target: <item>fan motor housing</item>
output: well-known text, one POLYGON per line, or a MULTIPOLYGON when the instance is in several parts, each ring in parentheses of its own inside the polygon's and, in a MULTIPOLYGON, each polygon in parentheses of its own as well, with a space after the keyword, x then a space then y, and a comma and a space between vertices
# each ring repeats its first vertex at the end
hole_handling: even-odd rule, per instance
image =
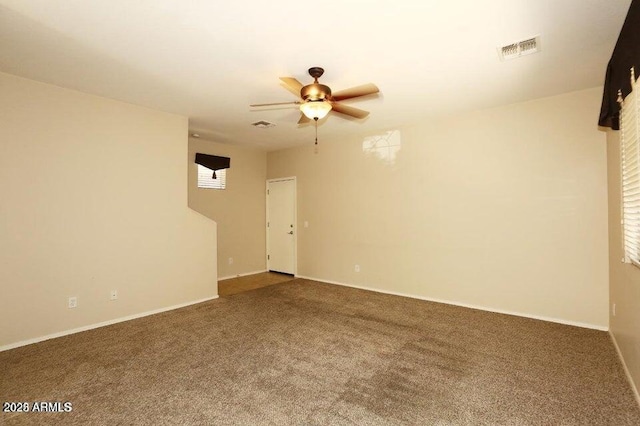
POLYGON ((331 97, 331 90, 328 86, 321 84, 317 83, 313 83, 302 87, 300 94, 302 99, 306 101, 317 101, 326 99, 331 97))

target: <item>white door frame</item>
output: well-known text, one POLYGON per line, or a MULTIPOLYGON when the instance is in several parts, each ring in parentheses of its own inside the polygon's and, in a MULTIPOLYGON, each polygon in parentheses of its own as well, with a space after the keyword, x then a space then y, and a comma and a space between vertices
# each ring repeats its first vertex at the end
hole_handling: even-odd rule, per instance
POLYGON ((294 276, 297 276, 297 236, 298 232, 297 213, 297 181, 296 176, 270 179, 266 180, 266 187, 265 191, 266 197, 266 201, 265 205, 266 209, 266 220, 265 224, 266 234, 266 247, 265 254, 266 268, 269 272, 269 225, 269 199, 268 195, 269 185, 272 182, 285 181, 292 180, 294 185, 293 201, 294 203, 294 235, 293 242, 294 246, 293 255, 293 262, 294 276))

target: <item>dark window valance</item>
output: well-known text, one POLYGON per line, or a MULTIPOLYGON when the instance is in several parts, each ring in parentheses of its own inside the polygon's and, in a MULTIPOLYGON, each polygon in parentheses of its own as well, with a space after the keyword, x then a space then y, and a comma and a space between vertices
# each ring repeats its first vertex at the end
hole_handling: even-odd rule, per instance
POLYGON ((230 168, 230 158, 226 157, 196 153, 195 162, 214 171, 222 169, 230 168))
POLYGON ((633 0, 622 28, 611 58, 607 67, 604 85, 604 91, 601 110, 598 125, 606 127, 610 127, 615 130, 619 130, 619 115, 620 107, 617 101, 619 89, 624 97, 631 92, 630 77, 630 68, 634 66, 638 76, 640 69, 640 0, 633 0))

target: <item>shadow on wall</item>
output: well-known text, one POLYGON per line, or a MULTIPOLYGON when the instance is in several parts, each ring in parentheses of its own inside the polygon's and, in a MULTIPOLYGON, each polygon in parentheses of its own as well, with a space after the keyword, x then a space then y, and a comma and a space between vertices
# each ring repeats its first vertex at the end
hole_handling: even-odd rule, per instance
POLYGON ((362 149, 368 157, 380 159, 385 164, 391 166, 395 165, 397 155, 401 148, 401 134, 400 130, 390 130, 382 134, 365 137, 362 144, 362 149))

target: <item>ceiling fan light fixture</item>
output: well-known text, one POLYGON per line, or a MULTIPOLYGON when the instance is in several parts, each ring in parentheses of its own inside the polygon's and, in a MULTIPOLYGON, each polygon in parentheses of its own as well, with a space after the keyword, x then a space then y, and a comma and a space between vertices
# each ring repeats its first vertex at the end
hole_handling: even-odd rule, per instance
POLYGON ((331 111, 332 107, 330 103, 323 100, 318 100, 314 101, 306 101, 300 105, 300 109, 303 114, 310 119, 318 120, 323 118, 331 111))

